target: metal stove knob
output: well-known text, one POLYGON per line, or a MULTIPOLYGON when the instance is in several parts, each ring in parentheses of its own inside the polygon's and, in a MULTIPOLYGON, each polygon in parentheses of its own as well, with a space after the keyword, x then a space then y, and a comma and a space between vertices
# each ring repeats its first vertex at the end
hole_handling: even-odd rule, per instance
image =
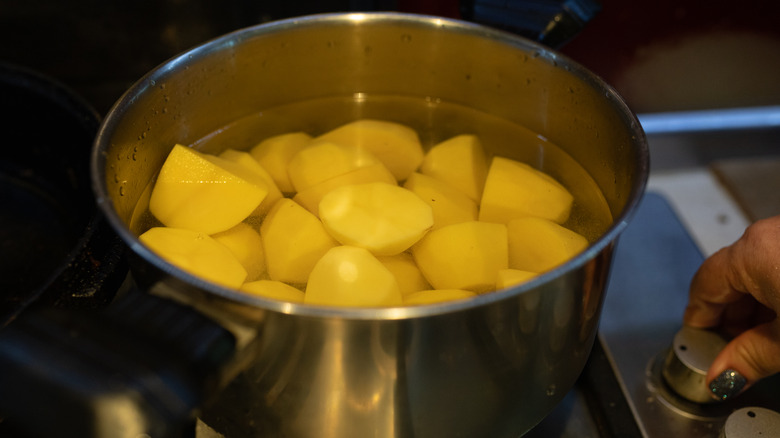
POLYGON ((720 438, 763 438, 777 436, 780 434, 780 413, 769 409, 758 407, 747 407, 736 410, 729 415, 720 434, 720 438))
POLYGON ((680 396, 690 401, 698 403, 711 403, 716 401, 711 395, 705 382, 707 371, 717 355, 727 344, 727 339, 712 331, 687 327, 683 327, 674 337, 673 344, 666 357, 662 370, 662 376, 671 389, 680 396))

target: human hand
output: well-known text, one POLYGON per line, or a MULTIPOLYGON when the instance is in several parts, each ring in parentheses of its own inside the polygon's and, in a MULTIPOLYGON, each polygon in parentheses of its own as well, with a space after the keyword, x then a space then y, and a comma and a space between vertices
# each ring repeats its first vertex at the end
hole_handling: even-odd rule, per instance
POLYGON ((698 328, 717 328, 734 337, 714 360, 708 372, 706 380, 714 398, 724 400, 732 397, 764 377, 780 372, 780 320, 777 316, 780 311, 780 215, 754 223, 748 227, 742 237, 733 244, 720 250, 704 261, 694 277, 690 287, 689 300, 683 319, 684 324, 698 328))

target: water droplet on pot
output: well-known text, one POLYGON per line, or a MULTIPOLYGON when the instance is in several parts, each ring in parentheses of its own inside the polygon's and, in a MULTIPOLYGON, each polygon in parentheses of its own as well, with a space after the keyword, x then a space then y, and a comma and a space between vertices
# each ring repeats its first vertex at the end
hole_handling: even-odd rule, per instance
POLYGON ((549 396, 554 396, 556 392, 556 385, 554 384, 552 384, 548 386, 546 390, 546 394, 549 396))

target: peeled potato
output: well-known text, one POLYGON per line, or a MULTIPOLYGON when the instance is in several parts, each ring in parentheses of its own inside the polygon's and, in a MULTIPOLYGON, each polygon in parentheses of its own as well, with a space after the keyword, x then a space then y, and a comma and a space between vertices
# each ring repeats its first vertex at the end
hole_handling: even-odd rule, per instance
POLYGON ((317 263, 311 273, 306 289, 304 301, 307 304, 314 304, 338 306, 360 306, 364 307, 383 306, 396 306, 401 305, 403 301, 398 284, 393 274, 378 261, 375 256, 363 248, 348 246, 339 246, 328 251, 317 263))
POLYGON ((485 152, 478 138, 473 135, 458 135, 435 145, 428 151, 420 167, 419 172, 445 182, 461 191, 474 201, 479 202, 482 194, 488 167, 485 152))
POLYGON ((450 225, 428 232, 425 237, 412 248, 412 253, 422 273, 435 289, 464 289, 480 293, 495 290, 497 271, 508 268, 508 254, 507 227, 501 224, 472 221, 450 225))
POLYGON ((241 223, 230 229, 213 235, 212 238, 223 245, 228 248, 231 252, 247 271, 247 276, 245 281, 253 281, 258 279, 266 272, 265 259, 262 240, 259 232, 249 225, 245 223, 241 223))
POLYGON ((329 233, 342 244, 362 247, 367 249, 376 255, 393 255, 403 252, 420 239, 433 226, 433 215, 430 207, 416 195, 410 191, 397 186, 384 183, 367 183, 339 187, 325 195, 320 203, 319 210, 320 219, 329 233))
POLYGON ((471 291, 456 289, 434 289, 432 290, 424 290, 415 292, 408 295, 404 296, 404 305, 418 305, 431 304, 457 300, 472 298, 478 295, 471 291))
POLYGON ((456 223, 478 220, 478 208, 476 202, 457 189, 446 183, 430 176, 414 172, 406 181, 403 187, 415 193, 432 208, 434 219, 433 229, 456 223))
POLYGON ((288 283, 301 284, 307 282, 311 271, 320 257, 339 244, 327 232, 320 221, 311 213, 293 201, 287 198, 283 198, 274 205, 268 213, 260 227, 260 231, 266 258, 267 269, 270 279, 288 283))
POLYGON ((261 203, 252 214, 261 216, 267 212, 273 204, 275 204, 283 195, 271 176, 249 153, 232 149, 225 149, 219 156, 219 157, 242 165, 249 170, 257 174, 265 182, 268 189, 268 193, 261 203))
POLYGON ((293 198, 298 203, 311 212, 319 217, 319 205, 323 197, 331 191, 339 187, 347 185, 375 182, 382 182, 393 185, 396 185, 396 180, 387 168, 381 163, 377 163, 354 170, 334 177, 310 187, 297 193, 293 198))
POLYGON ((558 223, 563 223, 568 219, 573 202, 573 197, 565 187, 545 173, 533 168, 527 164, 502 157, 494 157, 489 169, 480 206, 479 220, 489 222, 506 223, 513 219, 526 216, 533 216, 545 218, 558 223))
POLYGON ((367 149, 327 142, 318 142, 302 149, 291 158, 288 165, 288 175, 296 191, 302 191, 322 182, 345 173, 364 167, 379 163, 381 162, 367 149))
POLYGON ((525 217, 512 220, 507 224, 509 248, 509 268, 542 273, 560 265, 586 248, 588 243, 585 237, 558 224, 547 219, 532 217, 525 217))
POLYGON ((170 263, 194 275, 229 288, 239 288, 248 274, 242 265, 227 248, 204 233, 190 230, 165 227, 153 227, 139 236, 139 240, 158 255, 170 263))
POLYGON ((411 254, 407 252, 405 252, 391 256, 378 256, 377 258, 395 277, 398 282, 402 295, 405 296, 413 292, 424 290, 431 289, 431 286, 425 278, 417 266, 411 254))
POLYGON ((250 294, 273 299, 298 303, 304 302, 304 292, 283 282, 271 280, 258 280, 244 283, 238 290, 250 294))
POLYGON ((241 222, 255 210, 268 193, 267 183, 261 177, 239 164, 197 151, 183 145, 175 145, 162 167, 151 194, 149 205, 150 212, 164 225, 175 228, 181 228, 211 234, 227 230, 241 222))
POLYGON ((503 269, 498 271, 496 289, 499 290, 507 288, 521 284, 533 278, 539 274, 533 272, 515 269, 503 269))
POLYGON ((250 149, 250 153, 254 159, 266 169, 273 179, 280 190, 284 193, 293 193, 295 190, 289 177, 287 169, 290 159, 299 151, 309 144, 312 137, 306 133, 300 132, 293 132, 274 136, 266 139, 250 149))
POLYGON ((417 132, 403 124, 380 120, 364 119, 348 123, 332 130, 314 139, 314 142, 325 141, 364 148, 372 152, 390 171, 398 181, 405 180, 422 162, 424 153, 417 132))

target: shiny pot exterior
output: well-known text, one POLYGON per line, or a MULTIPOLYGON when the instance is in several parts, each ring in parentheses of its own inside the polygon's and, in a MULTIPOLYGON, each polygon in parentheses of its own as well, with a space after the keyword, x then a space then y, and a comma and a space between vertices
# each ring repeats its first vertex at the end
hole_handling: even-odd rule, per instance
MULTIPOLYGON (((388 13, 368 14, 326 14, 265 24, 228 34, 170 60, 141 79, 109 112, 97 137, 93 157, 93 180, 100 207, 139 260, 133 275, 146 286, 189 303, 243 333, 250 359, 203 419, 226 436, 413 437, 515 437, 537 424, 566 394, 580 374, 593 343, 609 271, 612 248, 643 193, 648 170, 647 144, 639 123, 614 90, 576 63, 531 41, 477 25, 433 17, 388 13), (361 116, 359 103, 364 96, 397 95, 458 104, 526 126, 561 147, 586 169, 602 192, 614 221, 580 256, 522 286, 465 301, 405 308, 353 309, 298 305, 248 296, 212 285, 169 265, 140 244, 131 228, 135 209, 174 143, 201 144, 210 152, 258 141, 254 132, 237 131, 230 144, 214 145, 200 142, 231 123, 285 104, 348 95, 355 103, 354 118, 361 116)), ((279 130, 287 129, 284 117, 279 119, 279 130)), ((503 155, 513 156, 512 150, 493 150, 503 155)))

